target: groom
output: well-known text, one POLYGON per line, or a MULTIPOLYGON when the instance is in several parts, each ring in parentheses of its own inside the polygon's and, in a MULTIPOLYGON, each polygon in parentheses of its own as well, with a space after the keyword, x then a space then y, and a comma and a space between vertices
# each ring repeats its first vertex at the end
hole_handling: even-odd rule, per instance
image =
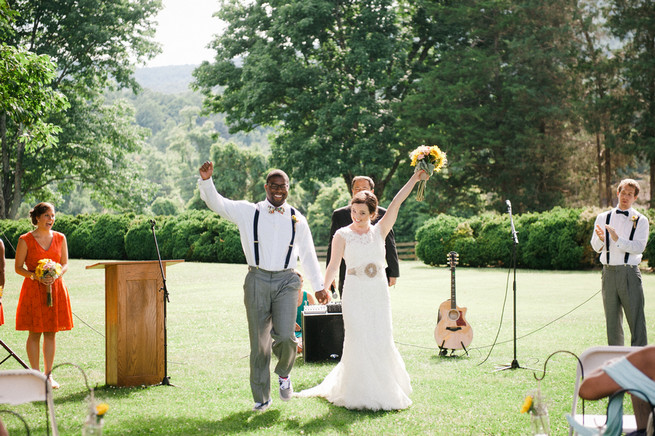
POLYGON ((280 398, 287 402, 294 392, 289 375, 295 361, 297 349, 295 331, 298 291, 301 285, 299 276, 294 272, 299 255, 306 276, 311 283, 319 302, 326 304, 329 300, 329 294, 324 289, 322 276, 309 227, 305 218, 286 202, 289 185, 289 177, 282 170, 273 170, 267 175, 265 187, 266 200, 255 203, 227 199, 218 193, 212 180, 213 162, 204 162, 199 170, 201 178, 198 182, 201 197, 209 208, 224 218, 237 224, 240 232, 242 248, 249 266, 244 285, 244 300, 248 322, 250 342, 250 383, 254 402, 253 411, 264 411, 271 405, 270 390, 270 368, 271 350, 279 360, 274 371, 279 375, 280 398))

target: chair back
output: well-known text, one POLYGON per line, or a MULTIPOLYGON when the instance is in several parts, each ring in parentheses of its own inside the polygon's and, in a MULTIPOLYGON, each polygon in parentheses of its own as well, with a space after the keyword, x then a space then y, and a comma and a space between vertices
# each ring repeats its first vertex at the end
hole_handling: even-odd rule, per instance
MULTIPOLYGON (((577 364, 575 386, 573 396, 572 409, 571 416, 579 420, 584 419, 589 424, 599 424, 598 420, 601 419, 607 420, 605 416, 593 415, 576 415, 576 411, 578 402, 580 385, 584 376, 587 376, 597 369, 603 366, 607 361, 624 356, 643 347, 618 346, 595 346, 587 349, 579 356, 580 364, 577 364)), ((629 431, 633 424, 634 420, 634 416, 624 416, 624 431, 629 431)), ((573 435, 573 430, 571 427, 569 434, 573 435)), ((631 430, 636 430, 636 422, 633 429, 631 430)))
POLYGON ((6 370, 0 371, 0 404, 6 404, 17 405, 37 401, 45 402, 47 405, 51 428, 54 436, 58 436, 58 431, 54 411, 54 404, 51 385, 47 377, 42 373, 36 370, 30 369, 25 369, 21 370, 6 370))

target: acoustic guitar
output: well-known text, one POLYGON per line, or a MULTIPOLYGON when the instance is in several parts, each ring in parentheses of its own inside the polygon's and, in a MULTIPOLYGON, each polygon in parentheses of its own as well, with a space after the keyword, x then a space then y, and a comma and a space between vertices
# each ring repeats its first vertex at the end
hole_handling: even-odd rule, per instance
POLYGON ((443 352, 447 349, 466 349, 471 343, 473 336, 473 332, 470 324, 466 321, 465 316, 467 309, 456 306, 455 275, 455 268, 458 262, 459 254, 453 251, 448 254, 448 259, 451 271, 451 298, 445 301, 440 305, 437 322, 434 335, 438 346, 443 352))

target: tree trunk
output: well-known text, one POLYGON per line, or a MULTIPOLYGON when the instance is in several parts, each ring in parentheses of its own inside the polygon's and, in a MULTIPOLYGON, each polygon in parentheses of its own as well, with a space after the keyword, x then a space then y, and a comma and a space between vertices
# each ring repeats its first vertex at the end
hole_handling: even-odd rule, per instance
POLYGON ((596 132, 597 159, 598 181, 598 204, 601 208, 604 206, 603 201, 603 189, 604 191, 602 172, 602 149, 600 137, 600 133, 596 132))
POLYGON ((606 145, 605 150, 605 183, 606 205, 609 206, 613 206, 613 199, 611 183, 611 172, 612 168, 611 161, 611 154, 610 150, 606 145))
POLYGON ((649 193, 650 197, 649 202, 649 208, 651 208, 655 207, 655 194, 654 196, 655 190, 655 158, 651 158, 650 161, 650 168, 649 187, 650 191, 649 193))
POLYGON ((5 203, 6 199, 5 193, 9 172, 9 161, 6 136, 6 112, 2 112, 0 115, 0 143, 2 163, 2 174, 0 178, 0 219, 6 219, 6 207, 5 203))
MULTIPOLYGON (((24 170, 22 166, 22 159, 25 147, 22 141, 16 141, 16 160, 14 172, 13 192, 7 202, 6 212, 7 214, 6 218, 13 219, 17 216, 18 209, 22 201, 22 179, 24 174, 24 170)), ((22 126, 20 126, 20 130, 17 136, 18 138, 22 133, 22 126)))

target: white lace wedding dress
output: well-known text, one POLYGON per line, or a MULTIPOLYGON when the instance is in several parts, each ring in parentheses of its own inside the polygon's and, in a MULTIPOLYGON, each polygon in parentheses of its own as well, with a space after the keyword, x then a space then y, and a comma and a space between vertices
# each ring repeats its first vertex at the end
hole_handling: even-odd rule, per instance
POLYGON ((347 272, 344 284, 342 306, 345 334, 343 351, 341 360, 320 385, 303 391, 296 395, 301 397, 320 396, 335 404, 349 409, 392 410, 408 408, 412 403, 409 397, 411 393, 410 379, 402 359, 393 341, 391 311, 389 293, 384 266, 385 252, 384 241, 377 226, 372 226, 366 234, 360 235, 354 232, 347 226, 336 231, 346 242, 344 256, 347 267, 347 272))

